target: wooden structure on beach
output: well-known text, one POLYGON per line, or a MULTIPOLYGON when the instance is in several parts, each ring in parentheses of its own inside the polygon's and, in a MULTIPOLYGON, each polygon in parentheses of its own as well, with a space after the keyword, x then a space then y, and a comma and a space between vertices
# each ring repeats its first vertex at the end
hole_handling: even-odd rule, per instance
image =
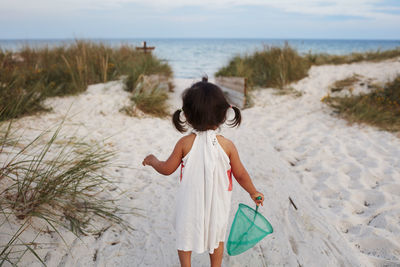
POLYGON ((149 91, 157 89, 159 90, 163 90, 167 92, 172 92, 173 90, 173 84, 172 79, 163 75, 155 74, 151 74, 153 75, 141 75, 138 79, 137 87, 136 88, 141 91, 149 91))
POLYGON ((247 79, 243 77, 216 77, 215 80, 216 85, 218 85, 223 91, 228 99, 229 102, 234 105, 242 109, 246 106, 246 97, 247 93, 246 91, 247 83, 247 79))
POLYGON ((150 53, 155 49, 154 45, 153 47, 149 46, 147 46, 147 42, 145 41, 144 40, 142 47, 136 47, 136 50, 140 50, 144 52, 146 55, 146 53, 150 53))

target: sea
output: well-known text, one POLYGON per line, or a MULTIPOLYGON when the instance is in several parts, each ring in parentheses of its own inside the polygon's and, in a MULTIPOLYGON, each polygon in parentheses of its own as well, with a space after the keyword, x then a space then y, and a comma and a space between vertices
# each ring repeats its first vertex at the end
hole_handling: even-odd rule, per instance
MULTIPOLYGON (((309 53, 348 54, 354 52, 376 51, 381 49, 381 51, 400 47, 400 40, 349 40, 327 39, 168 39, 149 38, 145 39, 89 39, 95 42, 102 42, 114 46, 126 45, 141 46, 145 40, 148 46, 154 46, 155 48, 153 52, 156 56, 170 64, 174 72, 174 76, 178 78, 188 78, 195 79, 206 75, 211 78, 219 69, 227 64, 234 56, 250 54, 267 46, 282 46, 287 43, 294 48, 301 54, 309 53)), ((49 47, 72 43, 75 39, 20 39, 18 40, 0 40, 0 49, 7 50, 16 51, 26 44, 35 47, 48 45, 49 47)))

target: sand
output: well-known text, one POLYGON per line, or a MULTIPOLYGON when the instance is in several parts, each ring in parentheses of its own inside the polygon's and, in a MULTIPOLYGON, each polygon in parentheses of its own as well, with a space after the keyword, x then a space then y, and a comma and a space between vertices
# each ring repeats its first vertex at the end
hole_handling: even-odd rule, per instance
MULTIPOLYGON (((382 131, 366 125, 351 125, 336 116, 320 99, 327 94, 332 83, 350 76, 354 73, 382 82, 388 81, 400 72, 400 60, 394 60, 378 63, 360 63, 348 65, 313 67, 306 78, 291 86, 304 94, 300 97, 289 95, 275 95, 273 88, 254 92, 255 106, 243 111, 243 124, 237 129, 221 127, 221 134, 232 140, 237 147, 242 160, 257 187, 266 196, 265 205, 259 210, 272 224, 275 232, 267 237, 252 249, 238 256, 230 257, 225 252, 223 266, 400 266, 400 140, 395 134, 382 131), (289 203, 290 196, 297 208, 289 203)), ((106 170, 109 176, 119 183, 119 190, 110 190, 109 194, 120 198, 119 205, 132 208, 136 214, 129 214, 122 216, 134 227, 135 231, 124 230, 112 225, 99 237, 85 236, 78 239, 66 230, 61 231, 70 246, 66 247, 55 233, 39 235, 37 241, 55 243, 48 249, 37 250, 49 266, 180 266, 174 244, 173 216, 175 196, 179 181, 178 172, 168 177, 158 174, 150 168, 141 166, 142 159, 150 152, 164 160, 172 150, 175 143, 182 135, 174 129, 169 119, 162 119, 143 116, 139 118, 126 116, 118 110, 129 102, 127 93, 123 91, 121 81, 90 86, 82 95, 47 99, 46 104, 53 108, 53 112, 19 119, 14 126, 24 130, 25 138, 31 138, 41 131, 57 124, 69 109, 67 119, 61 135, 74 135, 98 142, 103 142, 106 147, 117 151, 117 156, 106 170)), ((253 205, 246 192, 235 182, 231 210, 230 225, 239 202, 253 205)), ((195 80, 175 79, 175 92, 170 97, 171 111, 181 106, 179 94, 195 80)), ((192 260, 193 266, 209 266, 208 254, 193 254, 192 260)), ((26 254, 21 262, 20 266, 40 266, 32 255, 26 254)), ((5 224, 0 227, 0 233, 10 232, 18 226, 5 224)), ((27 241, 34 235, 34 231, 27 231, 23 237, 27 241)), ((355 92, 362 91, 366 88, 355 88, 355 92)))

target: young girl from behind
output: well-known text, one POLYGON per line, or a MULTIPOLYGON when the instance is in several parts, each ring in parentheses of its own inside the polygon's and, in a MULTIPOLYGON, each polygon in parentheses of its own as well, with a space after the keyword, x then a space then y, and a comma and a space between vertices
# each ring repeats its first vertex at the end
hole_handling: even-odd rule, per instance
POLYGON ((216 129, 225 122, 228 110, 232 108, 236 116, 226 124, 233 127, 239 126, 241 122, 241 114, 239 109, 230 105, 227 101, 221 89, 204 78, 202 82, 196 83, 182 93, 183 106, 181 110, 177 110, 173 115, 173 123, 178 131, 184 132, 188 129, 184 126, 188 125, 194 129, 190 134, 183 137, 177 142, 173 151, 166 161, 160 161, 153 155, 148 155, 143 161, 143 165, 149 165, 163 175, 171 175, 180 165, 181 167, 175 220, 176 240, 176 245, 181 266, 191 266, 191 252, 202 253, 207 250, 210 254, 211 266, 221 266, 230 208, 232 189, 232 174, 240 185, 246 190, 257 205, 263 204, 264 196, 256 190, 249 175, 240 160, 238 152, 233 142, 216 133, 216 129), (182 111, 185 119, 181 120, 182 111), (262 198, 257 200, 257 196, 262 198))

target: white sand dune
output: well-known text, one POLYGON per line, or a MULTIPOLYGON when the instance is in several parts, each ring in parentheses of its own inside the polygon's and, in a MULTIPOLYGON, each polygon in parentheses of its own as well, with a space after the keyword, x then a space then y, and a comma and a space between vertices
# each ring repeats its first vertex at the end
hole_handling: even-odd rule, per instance
MULTIPOLYGON (((260 210, 274 226, 274 232, 249 251, 238 256, 224 256, 223 266, 400 266, 400 139, 394 135, 368 126, 352 126, 331 114, 331 110, 320 101, 321 97, 327 94, 329 85, 355 73, 381 81, 387 81, 400 71, 400 61, 377 63, 361 63, 348 65, 312 67, 309 76, 292 87, 305 93, 302 97, 276 96, 271 89, 254 92, 255 106, 243 111, 243 124, 237 129, 222 128, 220 132, 236 144, 242 159, 258 189, 266 196, 265 204, 260 210), (289 195, 297 207, 296 211, 289 201, 289 195)), ((56 234, 42 234, 37 241, 58 243, 57 247, 39 251, 49 266, 178 266, 179 262, 175 248, 174 230, 172 226, 175 196, 179 180, 176 173, 166 178, 148 167, 142 167, 141 162, 145 155, 153 153, 162 158, 166 158, 172 150, 175 143, 182 135, 174 129, 169 119, 127 117, 118 110, 128 102, 128 95, 118 82, 90 86, 88 91, 78 96, 49 99, 47 103, 54 108, 53 112, 18 120, 16 126, 25 129, 25 136, 30 137, 60 121, 71 105, 63 134, 71 133, 99 141, 109 137, 104 143, 119 153, 106 172, 118 182, 121 189, 109 192, 121 198, 120 205, 136 208, 139 215, 123 215, 136 230, 130 232, 111 226, 100 237, 88 236, 78 239, 66 231, 61 232, 71 245, 67 249, 56 234)), ((247 193, 235 182, 231 213, 231 223, 239 202, 253 205, 247 193)), ((193 80, 175 79, 176 90, 170 101, 172 109, 180 107, 179 93, 192 84, 193 80)), ((197 255, 193 254, 193 266, 209 266, 208 254, 197 255)), ((23 259, 21 266, 37 266, 33 257, 27 254, 23 259)), ((0 232, 10 231, 11 225, 2 225, 0 232)), ((33 232, 26 232, 26 240, 33 236, 33 232)))

